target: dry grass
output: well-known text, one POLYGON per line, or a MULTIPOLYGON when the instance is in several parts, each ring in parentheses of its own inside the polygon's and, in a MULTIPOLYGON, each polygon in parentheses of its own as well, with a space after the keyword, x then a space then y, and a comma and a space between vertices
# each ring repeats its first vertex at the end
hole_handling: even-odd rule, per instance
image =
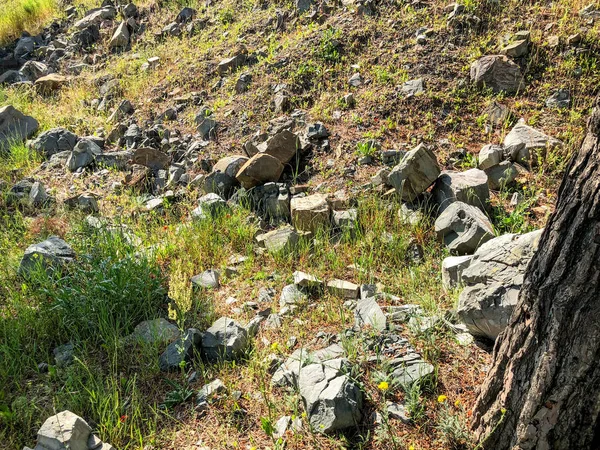
POLYGON ((48 19, 57 13, 57 0, 0 0, 0 45, 6 44, 11 40, 19 37, 22 31, 27 31, 34 35, 48 20, 48 19))

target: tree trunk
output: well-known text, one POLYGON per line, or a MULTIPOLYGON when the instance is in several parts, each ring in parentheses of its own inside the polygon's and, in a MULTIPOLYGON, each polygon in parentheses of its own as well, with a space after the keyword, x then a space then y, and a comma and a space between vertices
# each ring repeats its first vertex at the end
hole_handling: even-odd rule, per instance
POLYGON ((600 407, 600 96, 589 121, 587 134, 580 150, 570 162, 560 188, 555 212, 550 218, 541 238, 538 250, 527 269, 519 300, 507 329, 499 336, 494 349, 493 366, 482 387, 474 409, 472 429, 485 450, 570 449, 600 449, 600 432, 598 428, 600 407))

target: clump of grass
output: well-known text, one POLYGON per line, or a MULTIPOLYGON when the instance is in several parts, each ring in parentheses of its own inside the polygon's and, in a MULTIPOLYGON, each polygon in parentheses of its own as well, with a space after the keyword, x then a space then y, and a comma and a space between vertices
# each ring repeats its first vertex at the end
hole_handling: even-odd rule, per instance
POLYGON ((2 7, 2 11, 0 14, 0 45, 5 44, 11 40, 18 37, 22 31, 28 31, 33 34, 42 26, 44 22, 57 12, 57 4, 56 0, 4 0, 2 7))

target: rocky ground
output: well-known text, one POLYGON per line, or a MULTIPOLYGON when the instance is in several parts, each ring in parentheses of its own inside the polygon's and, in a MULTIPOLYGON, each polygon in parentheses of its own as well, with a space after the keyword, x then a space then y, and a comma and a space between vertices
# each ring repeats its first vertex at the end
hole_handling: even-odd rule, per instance
POLYGON ((363 0, 337 2, 253 3, 232 1, 180 4, 175 2, 113 3, 107 0, 102 5, 68 6, 44 30, 32 30, 0 50, 0 275, 0 447, 43 450, 133 448, 245 449, 312 448, 476 448, 468 429, 470 409, 489 364, 493 342, 507 324, 570 155, 579 144, 598 81, 597 43, 599 9, 579 2, 394 2, 363 0))

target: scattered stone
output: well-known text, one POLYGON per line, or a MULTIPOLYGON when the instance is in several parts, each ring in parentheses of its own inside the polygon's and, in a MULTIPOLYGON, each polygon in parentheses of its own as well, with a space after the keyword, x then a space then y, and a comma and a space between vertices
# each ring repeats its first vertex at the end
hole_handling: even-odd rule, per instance
POLYGON ((298 148, 300 148, 300 140, 298 136, 288 130, 284 130, 272 136, 273 137, 266 141, 266 147, 264 153, 277 158, 282 164, 286 164, 296 156, 298 148))
POLYGON ((352 93, 348 93, 343 97, 343 101, 348 108, 353 108, 355 105, 356 107, 356 101, 354 96, 352 93))
POLYGON ((213 362, 221 359, 228 360, 233 360, 240 356, 246 349, 249 343, 247 330, 235 321, 226 317, 222 317, 213 323, 213 324, 204 334, 202 340, 202 344, 205 356, 208 360, 213 362))
POLYGON ((297 246, 299 239, 299 235, 292 226, 287 225, 280 228, 257 236, 256 238, 257 242, 265 247, 269 252, 273 252, 275 253, 284 251, 287 252, 293 251, 297 246))
POLYGON ((323 282, 314 276, 301 271, 295 271, 293 274, 294 284, 302 288, 310 289, 314 289, 322 287, 323 282))
POLYGON ((330 208, 325 195, 321 194, 313 194, 313 195, 302 197, 293 197, 291 200, 291 209, 292 223, 299 231, 306 231, 314 233, 319 229, 328 227, 330 223, 330 208))
POLYGON ((196 329, 190 328, 181 336, 175 341, 168 345, 167 349, 162 353, 159 359, 159 364, 160 370, 165 372, 181 370, 182 367, 191 362, 195 355, 199 355, 203 344, 202 341, 202 334, 196 329))
POLYGON ((504 150, 502 146, 488 144, 482 148, 478 156, 479 163, 478 165, 479 169, 484 170, 488 169, 499 164, 502 160, 504 156, 504 150))
POLYGON ((55 360, 56 366, 60 368, 68 367, 73 363, 74 359, 75 348, 73 343, 68 343, 54 348, 53 352, 55 360))
POLYGON ((530 166, 537 165, 538 160, 545 158, 546 150, 563 145, 560 141, 545 134, 519 121, 505 138, 504 142, 505 154, 509 156, 512 161, 530 166))
POLYGON ((75 28, 82 30, 93 24, 99 25, 103 20, 113 20, 116 16, 116 9, 112 6, 103 6, 105 7, 89 10, 84 17, 74 24, 75 28))
POLYGON ((428 377, 435 372, 434 366, 424 361, 418 354, 410 354, 404 357, 395 359, 397 366, 394 370, 391 375, 395 382, 407 389, 416 382, 418 382, 428 377))
POLYGON ((34 182, 32 186, 29 196, 29 202, 32 206, 39 207, 43 206, 50 202, 51 199, 47 193, 42 183, 38 182, 34 182))
POLYGON ((503 54, 509 57, 514 58, 519 58, 527 55, 529 42, 528 40, 523 39, 521 40, 517 40, 505 47, 502 51, 503 54))
POLYGON ((236 176, 236 178, 244 188, 248 189, 266 182, 277 182, 279 179, 284 168, 283 164, 276 158, 270 155, 264 154, 256 154, 245 163, 240 169, 236 176))
POLYGON ((394 419, 399 420, 406 424, 410 424, 412 422, 409 416, 408 411, 404 405, 399 403, 388 402, 386 406, 387 406, 387 411, 390 418, 394 419))
POLYGON ((80 417, 67 410, 65 410, 53 416, 49 417, 38 431, 36 449, 43 450, 58 450, 62 449, 77 450, 88 450, 88 442, 91 432, 91 427, 80 417))
POLYGON ((336 279, 328 281, 326 286, 328 291, 332 294, 340 297, 346 299, 357 299, 359 296, 359 286, 353 283, 347 281, 336 279))
POLYGON ((75 146, 71 152, 67 160, 66 164, 69 171, 74 172, 79 169, 84 168, 92 164, 95 160, 97 155, 102 154, 102 149, 93 141, 83 137, 75 146))
POLYGON ((518 299, 526 268, 537 249, 542 232, 542 229, 522 235, 507 234, 491 240, 480 247, 475 253, 469 267, 463 270, 461 281, 466 287, 460 294, 457 314, 473 335, 495 340, 498 335, 507 325, 518 299))
POLYGON ((398 218, 402 224, 416 226, 424 220, 424 215, 422 211, 412 206, 403 203, 400 207, 398 211, 398 218))
POLYGON ((226 74, 231 71, 233 71, 240 67, 246 63, 247 57, 245 54, 238 54, 238 55, 222 60, 217 66, 216 70, 218 74, 222 76, 226 74))
POLYGON ((192 216, 197 219, 202 219, 207 218, 216 217, 219 213, 227 208, 227 203, 218 194, 214 193, 209 193, 199 198, 198 203, 198 207, 191 212, 192 216))
POLYGON ((462 273, 470 264, 473 257, 472 255, 465 255, 463 256, 453 256, 445 258, 442 263, 442 284, 445 291, 449 291, 456 288, 460 285, 462 273))
POLYGON ((69 245, 61 239, 55 236, 51 236, 46 240, 40 243, 31 245, 26 249, 23 257, 21 260, 19 268, 19 274, 24 275, 28 275, 35 271, 39 267, 47 271, 50 269, 60 269, 75 259, 75 253, 69 245))
POLYGON ((387 327, 387 318, 379 306, 375 297, 373 296, 359 299, 354 310, 356 324, 360 327, 366 326, 367 325, 378 331, 384 331, 387 327))
POLYGON ((493 227, 483 212, 479 209, 473 206, 457 201, 448 206, 435 222, 435 230, 440 240, 453 252, 463 255, 472 253, 481 245, 494 237, 493 227))
POLYGON ((124 49, 129 46, 130 35, 128 27, 126 22, 120 22, 122 23, 118 26, 109 42, 109 47, 112 49, 124 49))
POLYGON ((168 168, 171 160, 169 156, 163 152, 149 147, 142 147, 135 150, 132 156, 132 162, 149 168, 154 171, 163 170, 168 168))
POLYGON ((11 145, 24 141, 32 136, 38 130, 39 126, 37 120, 32 117, 25 115, 10 105, 8 105, 0 108, 0 152, 9 150, 11 145))
POLYGON ((176 18, 176 23, 181 24, 189 23, 193 20, 197 13, 198 12, 194 9, 189 7, 184 7, 179 13, 176 18))
POLYGON ((423 79, 416 79, 407 81, 402 84, 401 91, 408 97, 414 96, 420 94, 424 93, 424 86, 423 79))
POLYGON ((415 200, 417 196, 424 192, 437 178, 440 173, 440 169, 436 158, 433 152, 423 144, 421 144, 407 153, 399 164, 393 168, 388 177, 388 183, 400 193, 403 200, 407 202, 411 202, 415 200))
POLYGON ((500 92, 504 91, 510 94, 517 92, 522 86, 523 80, 520 67, 505 56, 495 55, 485 56, 476 61, 471 65, 470 74, 471 80, 479 89, 490 88, 495 92, 500 92))
POLYGON ((362 85, 363 83, 363 79, 359 73, 355 73, 349 78, 348 82, 351 86, 358 87, 362 85))
POLYGON ((128 340, 153 345, 167 344, 179 338, 180 334, 179 328, 162 317, 157 319, 143 321, 136 326, 132 334, 128 336, 128 340))
POLYGON ((30 81, 35 81, 40 78, 48 74, 50 70, 48 66, 45 63, 37 61, 27 61, 21 68, 19 71, 21 75, 22 75, 30 81))
POLYGON ((298 305, 298 304, 307 300, 307 295, 303 292, 294 284, 290 284, 285 286, 282 290, 279 301, 280 308, 291 307, 298 305))
POLYGON ((246 156, 237 155, 222 158, 213 166, 213 172, 222 172, 230 177, 235 178, 239 171, 248 160, 246 156))
POLYGON ((276 422, 274 427, 273 438, 278 439, 283 437, 289 426, 291 421, 291 416, 283 416, 276 422))
POLYGON ((77 144, 78 138, 75 134, 63 128, 54 128, 42 133, 30 143, 30 147, 45 157, 48 158, 57 153, 64 151, 72 151, 76 144, 77 144))
POLYGON ((547 99, 545 103, 546 107, 550 108, 554 107, 555 108, 565 109, 569 107, 571 103, 571 99, 570 92, 565 89, 560 89, 554 93, 547 99))
POLYGON ((333 225, 343 231, 347 231, 354 232, 358 225, 358 213, 356 209, 352 208, 344 211, 332 211, 332 221, 333 225))
POLYGON ((218 378, 205 385, 198 391, 197 398, 197 403, 208 402, 215 394, 219 394, 227 391, 226 387, 222 381, 218 378))
POLYGON ((484 210, 488 209, 489 195, 488 178, 484 171, 477 169, 470 169, 463 172, 443 172, 438 178, 432 192, 434 198, 441 213, 451 204, 457 201, 472 205, 484 210))
POLYGON ((205 271, 200 274, 193 276, 191 279, 192 284, 197 287, 209 289, 217 289, 220 287, 219 278, 219 271, 214 269, 210 269, 205 271))
POLYGON ((490 168, 485 171, 488 178, 488 184, 490 189, 495 190, 503 190, 515 180, 518 174, 518 172, 514 164, 509 161, 504 161, 499 164, 490 168))

